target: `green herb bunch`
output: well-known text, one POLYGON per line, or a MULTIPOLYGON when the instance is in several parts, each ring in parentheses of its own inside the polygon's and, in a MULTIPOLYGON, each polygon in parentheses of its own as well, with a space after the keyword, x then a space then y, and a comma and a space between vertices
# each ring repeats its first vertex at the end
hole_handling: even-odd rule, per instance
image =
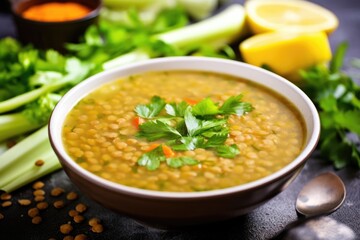
MULTIPOLYGON (((252 104, 241 101, 242 95, 230 96, 221 106, 217 103, 213 102, 210 98, 205 98, 193 106, 184 101, 177 103, 166 103, 165 100, 158 96, 154 96, 149 104, 141 104, 136 106, 135 111, 138 116, 146 121, 139 125, 138 137, 147 139, 149 141, 163 140, 167 146, 169 146, 176 151, 182 151, 193 150, 197 148, 210 149, 215 151, 218 156, 228 158, 233 158, 240 153, 236 144, 230 145, 225 144, 229 134, 229 130, 228 119, 230 115, 236 115, 241 116, 253 110, 252 104)), ((143 154, 138 161, 138 165, 145 166, 150 170, 154 170, 158 168, 161 162, 165 162, 171 167, 180 167, 184 165, 193 165, 199 162, 189 157, 171 158, 166 158, 162 150, 160 146, 147 153, 143 154)))
POLYGON ((345 54, 348 44, 344 43, 339 45, 331 62, 329 67, 322 65, 315 66, 300 73, 305 82, 303 89, 315 103, 319 111, 321 122, 320 150, 323 156, 331 160, 336 168, 342 168, 350 164, 355 164, 360 168, 360 150, 358 146, 360 133, 360 86, 355 83, 352 78, 341 70, 345 54))
POLYGON ((129 22, 110 22, 105 19, 101 19, 97 25, 93 25, 88 28, 83 37, 81 43, 71 43, 67 44, 67 49, 73 54, 84 61, 88 61, 96 64, 96 71, 102 71, 102 64, 107 61, 137 49, 142 49, 152 56, 182 55, 176 52, 176 49, 165 43, 157 39, 152 38, 153 35, 164 32, 183 27, 187 25, 189 21, 187 16, 182 8, 170 8, 162 11, 151 24, 144 24, 139 17, 138 12, 134 9, 129 9, 128 13, 129 22))
POLYGON ((81 62, 78 58, 65 56, 51 49, 44 51, 36 49, 30 46, 23 46, 16 40, 12 38, 5 38, 0 40, 0 137, 0 141, 35 130, 46 124, 55 105, 67 90, 87 77, 93 65, 81 62))

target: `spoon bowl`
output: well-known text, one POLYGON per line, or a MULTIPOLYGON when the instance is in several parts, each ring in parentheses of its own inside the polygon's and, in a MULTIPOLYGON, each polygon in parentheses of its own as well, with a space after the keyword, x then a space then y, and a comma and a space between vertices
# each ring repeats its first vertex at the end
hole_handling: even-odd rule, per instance
POLYGON ((345 200, 346 192, 345 185, 339 177, 333 173, 328 172, 319 175, 306 184, 303 188, 298 195, 296 202, 296 210, 301 214, 308 217, 313 216, 330 213, 334 211, 340 207, 345 200))
POLYGON ((330 172, 326 172, 319 175, 306 184, 299 193, 297 198, 295 207, 297 212, 303 215, 305 217, 300 217, 296 220, 288 224, 278 235, 273 238, 274 240, 287 239, 292 239, 292 237, 288 238, 283 236, 287 236, 288 232, 297 227, 312 219, 316 219, 324 215, 332 212, 336 210, 341 206, 345 199, 346 195, 346 189, 344 184, 340 178, 335 174, 330 172))

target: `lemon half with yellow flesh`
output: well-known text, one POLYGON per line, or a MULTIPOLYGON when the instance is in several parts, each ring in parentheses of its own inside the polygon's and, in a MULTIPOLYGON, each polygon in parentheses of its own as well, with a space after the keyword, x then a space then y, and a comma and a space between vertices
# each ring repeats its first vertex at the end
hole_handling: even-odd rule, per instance
POLYGON ((323 31, 329 34, 336 29, 339 23, 337 17, 332 12, 321 6, 311 2, 300 0, 250 0, 246 2, 245 7, 247 14, 248 22, 251 29, 254 33, 261 33, 271 31, 306 32, 316 32, 323 31))
POLYGON ((312 66, 319 63, 327 62, 332 58, 331 50, 327 35, 323 32, 309 33, 270 32, 269 33, 259 34, 249 38, 242 42, 239 47, 244 61, 255 66, 266 66, 276 73, 285 77, 296 75, 299 70, 312 66))

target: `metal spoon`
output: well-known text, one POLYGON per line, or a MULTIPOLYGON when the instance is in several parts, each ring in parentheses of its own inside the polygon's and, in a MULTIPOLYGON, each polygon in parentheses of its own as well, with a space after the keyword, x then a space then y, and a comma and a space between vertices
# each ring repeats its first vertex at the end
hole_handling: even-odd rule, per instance
POLYGON ((283 239, 284 235, 291 229, 300 225, 306 221, 310 219, 318 217, 322 215, 330 213, 334 211, 340 207, 344 201, 346 196, 346 189, 344 184, 340 178, 335 174, 330 172, 326 172, 319 175, 306 184, 302 189, 298 195, 296 202, 296 211, 306 217, 302 218, 299 218, 295 221, 287 225, 282 232, 281 232, 273 239, 283 239))
POLYGON ((303 188, 298 195, 296 202, 296 210, 301 214, 307 217, 330 213, 334 211, 340 207, 345 200, 346 192, 345 185, 339 177, 333 173, 329 172, 319 175, 306 184, 303 188))

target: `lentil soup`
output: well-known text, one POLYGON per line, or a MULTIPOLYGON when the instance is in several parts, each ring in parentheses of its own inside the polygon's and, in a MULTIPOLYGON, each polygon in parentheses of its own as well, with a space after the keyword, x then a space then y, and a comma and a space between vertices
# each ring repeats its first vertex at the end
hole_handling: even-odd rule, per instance
POLYGON ((305 125, 300 115, 291 103, 268 89, 261 86, 236 77, 208 72, 186 71, 168 71, 164 72, 151 72, 132 76, 105 84, 82 99, 70 112, 65 121, 63 129, 63 140, 66 151, 80 166, 97 175, 108 180, 132 187, 160 191, 183 192, 203 191, 230 187, 250 182, 264 177, 282 168, 296 158, 302 150, 305 138, 305 125), (150 141, 139 136, 139 126, 143 120, 137 116, 135 109, 142 104, 148 104, 154 96, 159 96, 167 102, 174 103, 186 102, 190 105, 196 104, 203 99, 210 99, 218 105, 223 104, 228 98, 242 94, 242 101, 252 104, 252 110, 240 116, 233 114, 226 118, 229 131, 225 143, 229 146, 233 146, 239 151, 234 157, 219 156, 212 149, 196 148, 194 150, 168 151, 163 147, 164 154, 168 157, 175 156, 182 159, 193 159, 193 162, 183 165, 169 166, 168 161, 160 161, 156 167, 150 170, 139 163, 139 159, 155 147, 166 141, 161 139, 150 141))

